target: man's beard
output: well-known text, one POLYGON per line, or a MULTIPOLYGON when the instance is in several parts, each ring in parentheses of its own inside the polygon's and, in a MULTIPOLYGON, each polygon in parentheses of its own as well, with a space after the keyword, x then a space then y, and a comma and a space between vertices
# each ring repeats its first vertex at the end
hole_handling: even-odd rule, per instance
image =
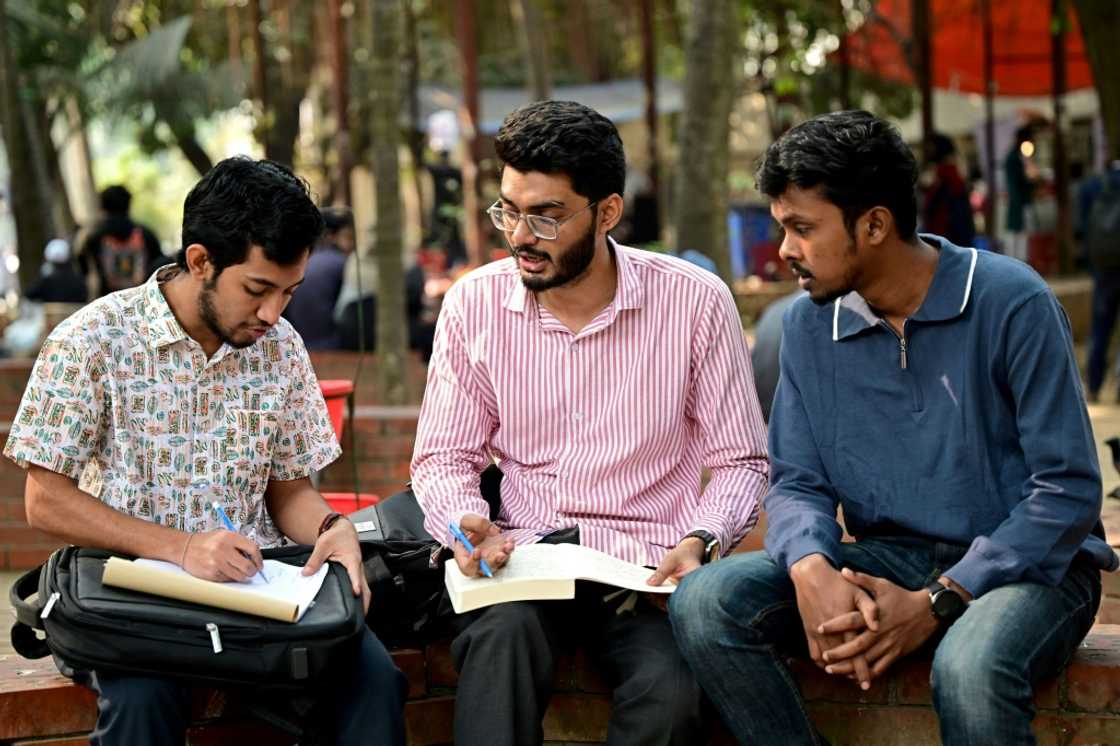
POLYGON ((241 349, 251 346, 256 340, 251 338, 246 341, 237 341, 232 337, 232 333, 221 325, 213 302, 214 290, 217 280, 217 274, 214 277, 204 283, 203 288, 199 295, 199 315, 208 328, 218 337, 219 341, 237 349, 241 349))
POLYGON ((510 248, 511 253, 516 258, 519 254, 531 259, 547 258, 554 264, 556 271, 552 277, 542 277, 521 275, 521 280, 527 289, 538 292, 566 285, 584 274, 590 265, 595 255, 595 231, 593 222, 582 239, 578 241, 556 261, 552 261, 552 256, 527 247, 510 248))

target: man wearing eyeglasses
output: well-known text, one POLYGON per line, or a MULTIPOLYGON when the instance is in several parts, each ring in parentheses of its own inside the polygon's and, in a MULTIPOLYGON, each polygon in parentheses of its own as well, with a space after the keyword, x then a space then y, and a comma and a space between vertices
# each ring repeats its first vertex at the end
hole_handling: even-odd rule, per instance
MULTIPOLYGON (((412 465, 412 480, 430 532, 454 548, 456 563, 467 576, 479 575, 481 559, 498 575, 519 544, 573 541, 653 569, 650 585, 681 577, 731 549, 753 527, 768 473, 763 425, 736 306, 728 289, 716 276, 675 258, 621 246, 608 236, 622 216, 625 161, 621 140, 611 121, 578 103, 549 101, 529 105, 507 116, 494 143, 503 165, 499 199, 487 212, 506 237, 511 257, 478 269, 458 281, 446 296, 440 316, 412 465), (480 473, 495 461, 503 473, 500 507, 492 523, 480 490, 480 473), (460 526, 476 549, 470 553, 450 535, 449 524, 460 526), (700 486, 704 468, 712 475, 706 489, 700 486)), ((699 690, 674 642, 666 614, 644 595, 590 584, 581 585, 573 602, 505 602, 459 617, 452 653, 459 675, 454 731, 458 744, 536 744, 543 740, 542 719, 551 694, 555 655, 570 643, 586 645, 614 692, 608 741, 613 744, 692 744, 703 731, 699 690)))

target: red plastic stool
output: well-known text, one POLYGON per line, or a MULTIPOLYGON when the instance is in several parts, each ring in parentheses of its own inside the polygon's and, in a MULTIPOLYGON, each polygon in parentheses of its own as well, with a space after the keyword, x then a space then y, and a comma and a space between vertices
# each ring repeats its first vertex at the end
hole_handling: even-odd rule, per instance
MULTIPOLYGON (((352 400, 354 388, 352 381, 345 379, 333 379, 331 380, 321 380, 319 384, 327 406, 329 417, 337 439, 341 444, 344 425, 345 406, 352 400)), ((377 494, 345 492, 346 493, 321 493, 324 499, 333 511, 348 514, 379 502, 380 498, 377 494)))

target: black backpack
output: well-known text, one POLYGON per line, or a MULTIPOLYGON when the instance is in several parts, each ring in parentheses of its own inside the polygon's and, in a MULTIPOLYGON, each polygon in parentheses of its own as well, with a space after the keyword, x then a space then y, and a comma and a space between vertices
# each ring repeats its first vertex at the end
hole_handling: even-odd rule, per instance
POLYGON ((1102 189, 1093 202, 1087 221, 1085 245, 1087 257, 1091 268, 1099 272, 1110 273, 1120 272, 1120 171, 1114 170, 1102 175, 1102 189))
POLYGON ((371 589, 372 600, 366 622, 387 647, 421 647, 445 631, 444 623, 453 613, 445 594, 443 563, 451 553, 428 534, 423 527, 423 513, 412 491, 405 491, 348 516, 359 530, 366 579, 371 589))
MULTIPOLYGON (((93 670, 176 679, 188 683, 223 687, 240 686, 307 691, 341 661, 353 660, 364 628, 360 599, 355 597, 344 567, 329 562, 329 570, 313 606, 294 624, 103 585, 101 579, 105 562, 113 553, 71 546, 56 551, 42 566, 23 575, 10 589, 10 600, 18 618, 11 632, 13 648, 21 655, 31 659, 53 655, 61 673, 72 677, 76 671, 93 670), (45 640, 36 635, 36 629, 45 633, 45 640)), ((312 553, 309 546, 292 546, 263 550, 263 557, 303 566, 312 553)))
MULTIPOLYGON (((367 624, 388 647, 420 647, 449 632, 454 612, 445 591, 443 565, 453 554, 424 529, 424 513, 414 493, 409 489, 395 494, 375 505, 346 516, 358 527, 363 553, 363 563, 372 598, 367 624)), ((488 504, 491 521, 496 519, 500 504, 501 471, 492 466, 481 474, 481 494, 488 504)))

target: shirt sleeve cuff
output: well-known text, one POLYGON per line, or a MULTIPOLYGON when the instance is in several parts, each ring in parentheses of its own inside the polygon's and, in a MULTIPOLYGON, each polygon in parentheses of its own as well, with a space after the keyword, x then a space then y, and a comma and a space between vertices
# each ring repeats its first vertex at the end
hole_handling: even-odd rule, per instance
POLYGON ((838 543, 831 537, 824 537, 812 535, 808 535, 795 538, 778 546, 773 546, 768 541, 766 549, 780 566, 784 566, 788 573, 796 562, 812 554, 820 554, 826 557, 834 567, 840 568, 838 543))
POLYGON ((1001 584, 989 561, 974 551, 970 551, 956 564, 942 573, 945 576, 950 578, 970 593, 974 599, 978 598, 988 591, 1001 584))
MULTIPOLYGON (((449 525, 461 526, 463 517, 470 514, 479 515, 485 517, 489 517, 489 507, 485 501, 480 500, 472 508, 455 510, 449 514, 449 525)), ((443 526, 441 534, 445 537, 444 546, 452 547, 457 540, 450 530, 449 526, 443 526)), ((433 533, 435 536, 441 535, 433 533)))

